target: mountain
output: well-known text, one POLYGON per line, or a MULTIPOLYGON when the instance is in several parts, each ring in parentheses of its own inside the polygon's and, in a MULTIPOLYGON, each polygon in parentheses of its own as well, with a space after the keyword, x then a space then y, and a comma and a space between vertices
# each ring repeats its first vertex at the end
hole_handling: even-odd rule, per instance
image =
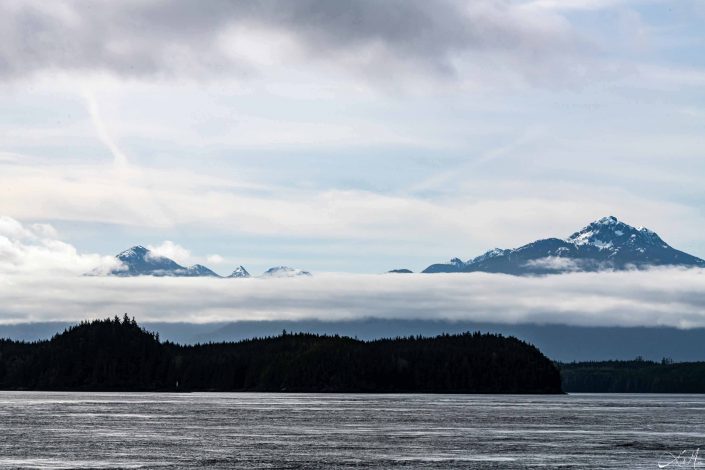
POLYGON ((251 277, 250 273, 242 266, 238 266, 229 276, 226 277, 231 278, 247 278, 251 277))
POLYGON ((542 239, 514 249, 494 249, 465 262, 455 257, 447 263, 430 265, 423 273, 476 272, 503 273, 517 275, 550 274, 579 271, 621 270, 657 266, 705 267, 705 261, 671 247, 654 232, 642 227, 636 228, 622 222, 611 215, 593 222, 565 239, 553 238, 542 239))
POLYGON ((387 272, 387 273, 398 274, 409 274, 413 273, 413 271, 408 269, 403 268, 401 269, 394 269, 387 272))
POLYGON ((285 266, 276 266, 278 267, 273 267, 264 272, 260 277, 267 278, 285 278, 290 277, 309 276, 313 275, 309 272, 285 266))
POLYGON ((116 268, 109 273, 110 275, 127 277, 134 276, 148 275, 162 277, 221 277, 205 266, 198 264, 188 267, 182 266, 169 258, 153 254, 149 249, 138 245, 122 252, 115 257, 121 262, 120 268, 116 268))
POLYGON ((189 277, 200 277, 205 276, 216 277, 220 277, 219 275, 205 266, 198 264, 191 266, 186 268, 186 273, 182 275, 189 277))
MULTIPOLYGON (((221 277, 207 267, 199 264, 187 267, 182 266, 169 258, 157 255, 146 248, 138 245, 130 248, 115 256, 120 262, 120 267, 111 271, 108 275, 127 277, 147 275, 161 277, 221 277)), ((266 278, 279 278, 305 276, 311 276, 310 272, 283 266, 277 266, 267 270, 261 277, 266 278)), ((238 266, 227 278, 248 278, 252 276, 243 266, 238 266)))

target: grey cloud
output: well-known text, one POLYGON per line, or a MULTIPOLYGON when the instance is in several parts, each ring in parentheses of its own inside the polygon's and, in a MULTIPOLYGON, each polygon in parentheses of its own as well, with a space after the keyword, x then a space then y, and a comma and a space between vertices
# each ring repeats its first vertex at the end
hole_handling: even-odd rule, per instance
POLYGON ((248 65, 223 53, 217 44, 226 29, 252 25, 289 34, 299 43, 309 59, 334 60, 342 56, 355 55, 368 46, 376 48, 377 60, 362 61, 372 74, 372 69, 392 63, 403 63, 435 73, 450 74, 456 72, 455 55, 474 51, 508 52, 516 61, 533 63, 580 44, 558 17, 534 10, 526 10, 503 0, 487 0, 482 2, 406 0, 335 2, 324 0, 194 1, 102 2, 75 0, 56 2, 4 2, 0 7, 1 26, 0 73, 6 77, 18 77, 49 70, 89 71, 98 70, 130 76, 167 74, 205 76, 216 74, 248 73, 248 65))

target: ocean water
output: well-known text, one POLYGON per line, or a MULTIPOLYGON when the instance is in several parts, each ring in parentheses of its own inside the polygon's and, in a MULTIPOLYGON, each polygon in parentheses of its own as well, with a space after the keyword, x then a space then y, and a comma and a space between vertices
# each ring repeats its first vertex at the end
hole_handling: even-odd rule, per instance
POLYGON ((705 468, 696 455, 701 445, 705 451, 705 395, 581 395, 547 396, 457 395, 409 395, 205 393, 181 394, 0 392, 0 468, 259 468, 264 469, 347 468, 655 468, 668 464, 667 468, 705 468))

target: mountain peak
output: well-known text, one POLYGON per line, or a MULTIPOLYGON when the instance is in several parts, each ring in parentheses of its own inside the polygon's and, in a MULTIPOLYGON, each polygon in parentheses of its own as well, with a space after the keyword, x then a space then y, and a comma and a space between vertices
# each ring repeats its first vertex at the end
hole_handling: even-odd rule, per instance
POLYGON ((140 245, 136 245, 118 254, 116 257, 120 259, 128 258, 143 257, 151 252, 150 250, 140 245))
POLYGON ((428 273, 445 272, 490 272, 512 274, 544 274, 579 271, 621 270, 657 266, 680 266, 705 267, 705 260, 696 257, 672 248, 654 232, 644 227, 636 228, 619 220, 614 216, 606 216, 591 223, 564 239, 550 238, 535 241, 514 249, 494 249, 464 263, 455 258, 448 263, 431 265, 423 271, 428 273))
POLYGON ((116 257, 122 265, 111 272, 112 275, 121 276, 137 276, 141 275, 164 276, 178 276, 182 272, 188 272, 187 268, 180 265, 168 258, 159 256, 154 256, 150 250, 140 245, 136 245, 120 253, 116 257))
POLYGON ((621 247, 636 247, 641 245, 660 246, 667 249, 668 246, 656 233, 643 227, 637 228, 620 221, 615 216, 608 216, 591 223, 566 239, 567 242, 572 243, 579 247, 589 245, 602 249, 618 249, 621 247))
POLYGON ((196 264, 189 267, 184 271, 179 271, 173 274, 175 275, 189 277, 221 277, 206 266, 200 264, 196 264))
POLYGON ((179 264, 167 257, 156 255, 150 250, 141 245, 136 245, 118 254, 116 257, 122 265, 109 273, 113 275, 125 277, 146 275, 162 277, 221 277, 205 266, 198 264, 189 267, 185 267, 179 264))
POLYGON ((484 261, 493 258, 505 255, 509 250, 505 250, 500 248, 494 248, 475 258, 468 261, 468 263, 476 263, 484 261))
POLYGON ((262 274, 261 277, 270 278, 283 278, 290 277, 309 276, 313 276, 310 272, 299 269, 293 268, 286 266, 277 266, 269 269, 262 274))
POLYGON ((250 273, 242 266, 239 266, 227 277, 232 278, 247 278, 251 277, 250 273))
POLYGON ((614 225, 620 223, 620 221, 614 216, 609 216, 603 217, 600 219, 596 221, 591 224, 606 225, 614 225))

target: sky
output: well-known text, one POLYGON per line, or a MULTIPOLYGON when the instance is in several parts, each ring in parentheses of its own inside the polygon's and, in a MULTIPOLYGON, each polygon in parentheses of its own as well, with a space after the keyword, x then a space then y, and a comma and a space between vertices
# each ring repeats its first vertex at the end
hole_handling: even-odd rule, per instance
MULTIPOLYGON (((453 257, 472 258, 494 247, 508 248, 550 236, 564 237, 606 214, 653 229, 672 246, 705 258, 705 3, 701 0, 515 0, 453 1, 440 0, 274 1, 69 1, 7 0, 0 3, 0 268, 0 293, 13 304, 0 313, 0 322, 36 318, 40 305, 11 296, 30 293, 39 273, 59 283, 39 296, 46 308, 65 281, 91 292, 113 288, 111 280, 79 279, 77 273, 113 263, 112 256, 138 243, 185 264, 202 263, 225 275, 241 264, 255 275, 274 265, 288 265, 318 273, 351 273, 361 293, 373 289, 359 280, 396 268, 418 270, 453 257), (73 273, 70 281, 52 273, 73 273)), ((74 317, 119 307, 87 302, 67 305, 74 317)), ((332 287, 319 287, 321 295, 348 299, 332 287)), ((692 274, 694 294, 702 287, 702 274, 692 274)), ((689 326, 691 320, 681 316, 665 323, 689 326)), ((145 290, 165 281, 136 280, 145 290)), ((511 290, 531 281, 503 280, 511 290)), ((357 312, 348 300, 340 315, 357 312)), ((202 308, 198 318, 211 318, 212 308, 202 308)), ((290 312, 301 301, 287 297, 290 312)), ((422 288, 436 292, 443 286, 423 284, 422 288)), ((455 280, 449 283, 462 292, 467 287, 455 280)), ((631 292, 619 301, 637 302, 631 292)))

